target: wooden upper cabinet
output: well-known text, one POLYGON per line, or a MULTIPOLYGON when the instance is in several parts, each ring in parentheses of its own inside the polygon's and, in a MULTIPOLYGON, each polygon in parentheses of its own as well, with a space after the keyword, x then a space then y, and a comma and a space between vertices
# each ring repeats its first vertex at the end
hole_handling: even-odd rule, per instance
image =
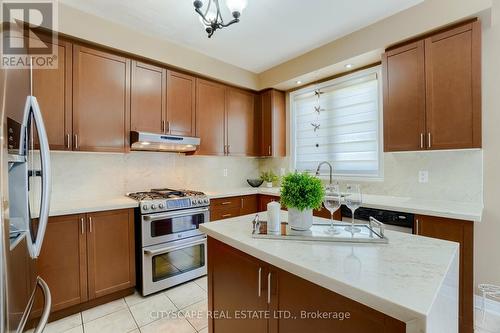
POLYGON ((432 149, 471 148, 481 146, 481 74, 480 59, 481 49, 480 40, 481 24, 477 21, 436 35, 425 40, 426 75, 427 89, 426 97, 427 111, 428 146, 432 149))
POLYGON ((132 60, 132 71, 131 75, 132 80, 131 93, 131 130, 136 131, 140 131, 156 133, 164 133, 165 129, 166 113, 166 76, 167 78, 166 69, 132 60))
POLYGON ((196 133, 196 81, 194 77, 169 70, 168 69, 167 74, 168 79, 167 84, 167 117, 166 132, 175 135, 194 136, 196 133))
MULTIPOLYGON (((36 264, 38 273, 47 283, 50 289, 52 297, 52 311, 57 311, 83 302, 87 300, 87 277, 85 215, 72 215, 49 218, 42 250, 36 264)), ((43 298, 39 290, 40 297, 36 297, 37 301, 35 315, 40 314, 43 307, 43 298)))
POLYGON ((134 221, 134 217, 133 210, 119 210, 87 214, 87 229, 88 273, 89 299, 97 298, 135 285, 134 221))
POLYGON ((113 152, 123 152, 128 150, 129 140, 130 118, 130 60, 126 58, 110 53, 74 44, 73 53, 74 64, 73 69, 73 127, 73 146, 75 150, 113 152))
MULTIPOLYGON (((60 38, 56 45, 52 45, 57 49, 57 68, 51 69, 33 69, 33 93, 36 97, 40 106, 48 138, 49 144, 51 150, 72 150, 72 44, 60 38)), ((41 38, 45 43, 51 44, 52 38, 42 36, 41 38)))
POLYGON ((196 154, 205 155, 225 155, 225 99, 226 87, 220 84, 200 79, 196 79, 196 134, 202 140, 196 154))
POLYGON ((283 92, 272 89, 266 91, 261 94, 260 109, 260 120, 261 124, 260 133, 260 156, 268 156, 279 157, 286 156, 286 120, 285 93, 283 92))
POLYGON ((255 102, 255 95, 245 91, 228 87, 226 93, 226 109, 227 149, 226 154, 236 156, 257 156, 258 135, 256 123, 255 102))
POLYGON ((384 90, 384 151, 392 151, 481 148, 481 26, 478 20, 433 35, 425 39, 387 51, 383 56, 384 90))
POLYGON ((384 81, 383 79, 384 102, 384 151, 408 151, 425 149, 426 130, 425 121, 425 83, 424 68, 425 64, 424 53, 424 41, 419 41, 385 53, 382 58, 384 81))

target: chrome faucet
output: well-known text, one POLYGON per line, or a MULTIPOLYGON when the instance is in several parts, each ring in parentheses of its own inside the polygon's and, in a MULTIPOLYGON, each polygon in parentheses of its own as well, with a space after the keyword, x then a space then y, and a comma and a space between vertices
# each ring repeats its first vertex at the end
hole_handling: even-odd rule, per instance
POLYGON ((320 163, 317 168, 316 173, 315 175, 318 176, 320 175, 320 170, 323 165, 328 165, 330 170, 329 177, 329 184, 332 185, 333 183, 333 169, 332 165, 328 162, 326 161, 324 161, 320 163))

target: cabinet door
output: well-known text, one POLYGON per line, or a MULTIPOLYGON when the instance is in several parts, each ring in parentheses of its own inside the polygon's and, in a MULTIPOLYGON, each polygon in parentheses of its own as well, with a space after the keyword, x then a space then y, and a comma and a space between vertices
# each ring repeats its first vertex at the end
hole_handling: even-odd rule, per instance
POLYGON ((427 91, 426 101, 427 105, 427 115, 428 147, 434 149, 472 148, 481 146, 481 101, 480 54, 481 50, 480 39, 480 22, 474 22, 434 36, 425 40, 426 77, 427 91))
POLYGON ((426 148, 425 111, 425 80, 424 57, 424 41, 419 41, 385 53, 383 57, 384 113, 384 151, 404 151, 421 150, 426 148))
POLYGON ((197 93, 196 94, 196 128, 197 136, 201 138, 201 143, 196 154, 205 155, 225 155, 225 92, 226 88, 222 85, 205 80, 197 79, 196 84, 197 93))
POLYGON ((279 318, 270 320, 269 332, 298 333, 308 332, 323 333, 331 332, 354 333, 401 333, 406 332, 406 325, 402 322, 387 316, 377 311, 289 273, 279 269, 271 268, 271 292, 272 298, 271 311, 290 311, 291 315, 297 318, 279 318), (302 318, 304 312, 314 315, 317 311, 327 313, 350 313, 350 318, 345 320, 333 319, 302 318))
MULTIPOLYGON (((313 215, 317 217, 323 217, 321 218, 331 219, 331 214, 323 205, 321 208, 317 210, 313 210, 313 215)), ((341 221, 342 219, 341 210, 340 208, 334 213, 333 218, 333 219, 337 221, 341 221)))
POLYGON ((256 123, 256 116, 254 106, 255 95, 235 88, 228 88, 226 93, 227 127, 227 154, 237 156, 257 156, 257 151, 258 137, 256 123))
POLYGON ((134 217, 133 210, 119 210, 87 214, 87 235, 89 299, 93 299, 121 290, 135 286, 135 264, 134 241, 134 217))
MULTIPOLYGON (((58 49, 57 68, 51 69, 33 69, 33 93, 37 98, 42 114, 48 138, 49 144, 51 150, 72 150, 72 44, 61 39, 59 39, 56 45, 52 45, 58 49)), ((46 43, 51 44, 52 39, 42 36, 41 39, 46 43)), ((38 142, 37 138, 34 142, 38 142)))
MULTIPOLYGON (((50 289, 52 298, 52 311, 57 311, 83 302, 87 300, 87 275, 85 215, 67 215, 69 216, 53 217, 49 218, 42 250, 36 264, 38 273, 47 283, 50 289)), ((43 297, 38 289, 40 296, 35 298, 38 300, 35 306, 35 316, 40 314, 43 307, 43 297)))
POLYGON ((473 222, 436 217, 424 216, 420 215, 415 218, 416 223, 415 230, 418 235, 452 241, 460 243, 459 294, 459 333, 472 333, 474 325, 473 322, 473 297, 474 293, 473 274, 473 222))
POLYGON ((195 129, 196 125, 195 112, 196 101, 195 97, 196 87, 194 77, 168 70, 167 76, 168 74, 167 91, 167 129, 168 133, 175 135, 194 136, 196 132, 195 129))
POLYGON ((130 114, 130 60, 126 58, 105 52, 74 44, 73 92, 73 127, 74 133, 73 144, 75 150, 111 152, 123 152, 127 150, 129 142, 130 114))
POLYGON ((246 195, 248 196, 243 196, 240 198, 241 202, 240 215, 244 215, 256 213, 260 210, 257 209, 259 208, 258 195, 246 195))
POLYGON ((131 130, 138 131, 142 131, 156 133, 164 133, 165 129, 166 97, 166 69, 142 63, 133 60, 132 67, 131 109, 131 130))
POLYGON ((277 157, 282 156, 286 156, 286 118, 285 97, 285 93, 275 90, 269 90, 261 93, 261 101, 260 105, 261 111, 260 119, 261 123, 260 138, 260 156, 272 156, 277 157))
POLYGON ((220 333, 263 333, 267 332, 267 322, 266 318, 256 319, 241 319, 235 318, 237 311, 267 311, 266 274, 266 266, 258 260, 234 249, 209 237, 208 242, 208 270, 209 310, 228 313, 232 318, 209 319, 209 331, 220 333))
MULTIPOLYGON (((281 197, 269 195, 259 195, 259 211, 267 211, 267 204, 274 201, 279 202, 281 197)), ((283 206, 282 209, 285 209, 283 206)))

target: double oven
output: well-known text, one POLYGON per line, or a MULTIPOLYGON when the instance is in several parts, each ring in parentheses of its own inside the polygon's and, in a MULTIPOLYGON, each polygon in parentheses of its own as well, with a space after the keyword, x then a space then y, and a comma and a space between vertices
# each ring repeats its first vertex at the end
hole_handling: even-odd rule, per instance
POLYGON ((139 249, 140 265, 138 273, 140 275, 138 279, 142 294, 146 295, 160 291, 207 274, 207 242, 206 237, 199 229, 199 225, 209 221, 209 206, 191 208, 168 211, 147 213, 142 212, 138 218, 141 222, 136 224, 140 229, 140 245, 139 249))

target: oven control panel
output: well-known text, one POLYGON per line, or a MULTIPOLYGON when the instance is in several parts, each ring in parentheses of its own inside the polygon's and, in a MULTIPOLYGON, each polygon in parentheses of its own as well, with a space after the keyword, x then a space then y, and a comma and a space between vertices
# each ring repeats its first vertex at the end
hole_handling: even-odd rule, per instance
POLYGON ((185 209, 197 207, 202 207, 209 206, 210 200, 205 196, 201 196, 197 197, 188 197, 175 199, 163 200, 152 200, 142 201, 140 207, 141 213, 145 214, 166 211, 185 209))

